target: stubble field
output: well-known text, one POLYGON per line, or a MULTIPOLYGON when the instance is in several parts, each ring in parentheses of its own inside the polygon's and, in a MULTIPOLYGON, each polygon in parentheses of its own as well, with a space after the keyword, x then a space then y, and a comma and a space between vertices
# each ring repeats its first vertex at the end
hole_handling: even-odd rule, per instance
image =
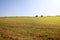
POLYGON ((60 17, 0 17, 0 40, 60 40, 60 17))

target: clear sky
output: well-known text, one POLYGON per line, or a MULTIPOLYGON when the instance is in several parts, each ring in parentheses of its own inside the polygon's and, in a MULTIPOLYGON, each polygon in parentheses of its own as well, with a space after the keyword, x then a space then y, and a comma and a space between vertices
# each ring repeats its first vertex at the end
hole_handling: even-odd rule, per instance
POLYGON ((28 16, 41 15, 60 15, 60 0, 0 0, 0 16, 28 16))

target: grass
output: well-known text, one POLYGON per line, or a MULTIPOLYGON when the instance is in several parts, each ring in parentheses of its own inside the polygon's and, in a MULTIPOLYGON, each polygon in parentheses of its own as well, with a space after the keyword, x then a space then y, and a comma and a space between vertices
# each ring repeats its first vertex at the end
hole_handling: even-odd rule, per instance
POLYGON ((60 17, 0 17, 0 40, 60 40, 60 17))

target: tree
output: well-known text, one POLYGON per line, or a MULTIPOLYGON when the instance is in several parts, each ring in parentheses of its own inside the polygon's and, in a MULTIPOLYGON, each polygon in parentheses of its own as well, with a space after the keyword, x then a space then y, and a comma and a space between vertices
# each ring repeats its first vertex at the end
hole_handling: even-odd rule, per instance
POLYGON ((38 15, 34 16, 37 17, 38 17, 38 15))
POLYGON ((43 17, 43 15, 40 16, 43 17))

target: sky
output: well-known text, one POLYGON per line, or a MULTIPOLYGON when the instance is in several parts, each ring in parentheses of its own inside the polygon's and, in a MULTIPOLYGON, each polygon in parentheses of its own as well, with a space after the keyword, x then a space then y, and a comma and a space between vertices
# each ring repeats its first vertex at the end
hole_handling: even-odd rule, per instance
POLYGON ((42 15, 46 16, 49 15, 60 15, 60 0, 0 0, 0 16, 29 16, 42 15))

